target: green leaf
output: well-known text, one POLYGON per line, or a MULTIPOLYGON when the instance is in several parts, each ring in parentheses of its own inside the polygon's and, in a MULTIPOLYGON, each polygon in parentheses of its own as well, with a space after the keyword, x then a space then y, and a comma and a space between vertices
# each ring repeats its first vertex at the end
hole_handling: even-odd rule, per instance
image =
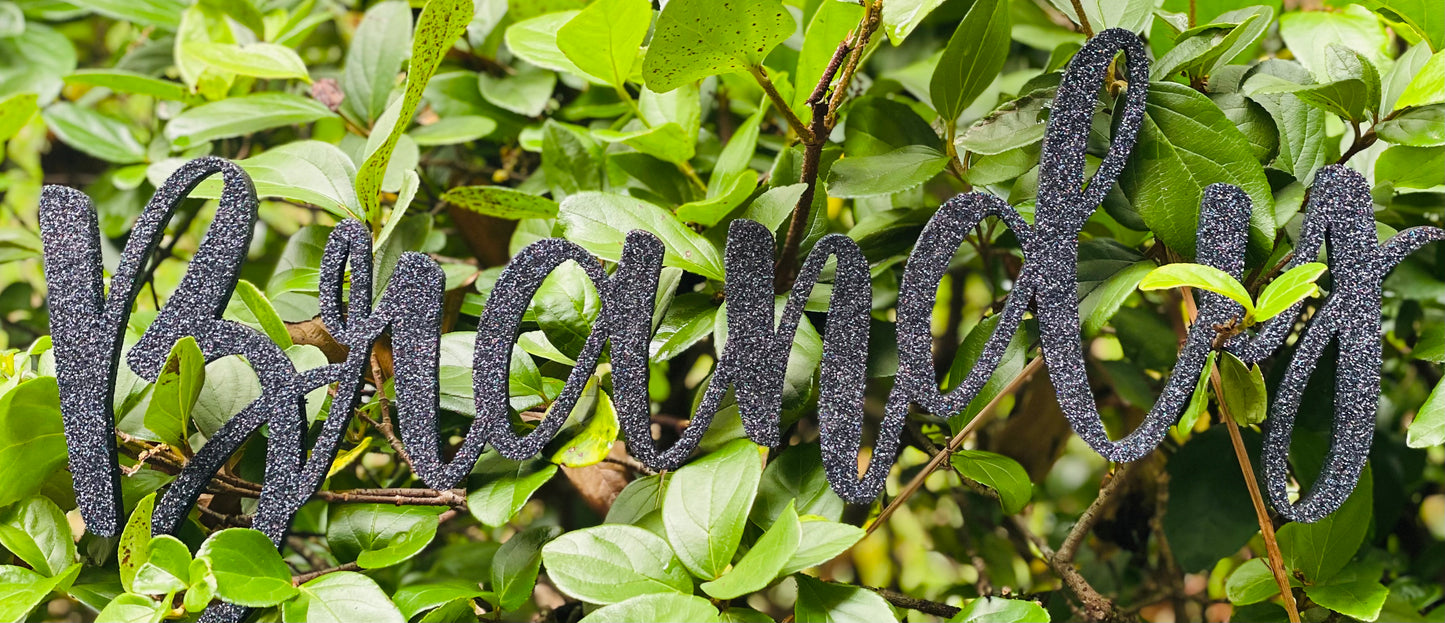
MULTIPOLYGON (((37 95, 33 93, 17 93, 0 100, 0 143, 4 142, 17 133, 29 120, 37 110, 37 95)), ((754 129, 754 141, 756 138, 756 129, 754 129)))
POLYGON ((604 129, 595 130, 591 133, 599 140, 608 143, 620 142, 638 151, 667 162, 680 163, 691 159, 695 151, 695 138, 691 136, 677 123, 665 123, 649 128, 623 132, 604 129))
POLYGON ((71 536, 70 525, 61 509, 47 497, 33 496, 13 505, 0 516, 0 545, 38 572, 47 577, 54 577, 64 571, 76 560, 76 546, 71 536))
POLYGON ((715 196, 708 199, 682 204, 674 211, 678 218, 686 222, 692 222, 707 227, 714 227, 752 195, 758 185, 756 173, 750 170, 742 170, 735 173, 728 179, 719 181, 708 189, 710 193, 717 192, 715 196))
POLYGON ((262 607, 275 605, 296 595, 298 590, 292 586, 290 570, 270 540, 258 531, 241 528, 231 528, 215 532, 202 543, 195 558, 205 560, 210 564, 215 581, 217 596, 224 601, 250 607, 262 607))
POLYGON ((1427 448, 1445 443, 1445 388, 1445 381, 1437 382, 1435 387, 1416 413, 1407 433, 1407 445, 1412 448, 1427 448))
POLYGON ((281 609, 282 620, 289 623, 402 623, 406 621, 397 608, 377 584, 370 578, 359 573, 343 571, 320 576, 301 585, 296 598, 285 603, 281 609))
POLYGON ((441 197, 444 201, 476 213, 511 220, 518 220, 526 218, 554 218, 558 212, 557 202, 541 196, 501 186, 464 186, 450 189, 441 197))
POLYGON ((581 429, 553 453, 550 459, 553 463, 570 468, 586 467, 600 463, 606 458, 618 436, 619 426, 613 402, 606 391, 598 389, 596 406, 592 415, 581 429))
POLYGON ((809 516, 802 519, 800 544, 797 549, 781 568, 780 575, 786 575, 828 562, 852 547, 865 536, 864 530, 852 525, 833 521, 823 520, 813 516, 809 516))
POLYGON ((653 36, 643 63, 643 75, 648 88, 663 93, 708 76, 743 71, 758 67, 773 48, 790 36, 795 30, 795 20, 779 0, 739 0, 721 4, 708 0, 679 0, 667 3, 656 22, 653 36))
POLYGON ((500 609, 504 611, 514 610, 526 604, 531 598, 542 559, 542 546, 562 532, 558 528, 548 526, 531 528, 514 535, 498 549, 491 566, 490 585, 496 593, 500 609))
POLYGON ((1235 569, 1226 583, 1226 593, 1230 601, 1237 606, 1261 602, 1279 594, 1279 587, 1265 560, 1261 558, 1252 558, 1235 569))
POLYGON ((1047 110, 1056 94, 1055 88, 1037 90, 1023 97, 1007 102, 974 123, 954 141, 956 146, 969 153, 987 155, 995 155, 1037 143, 1043 140, 1046 128, 1047 110))
POLYGON ((192 560, 190 551, 184 543, 171 535, 160 535, 152 538, 149 543, 146 560, 137 571, 132 583, 133 591, 140 594, 159 595, 172 594, 186 589, 191 579, 190 568, 192 560))
POLYGON ((167 31, 174 31, 178 28, 180 21, 179 13, 185 4, 179 0, 75 0, 69 3, 121 21, 154 26, 167 31))
POLYGON ((423 611, 433 609, 459 599, 470 599, 490 594, 480 589, 477 581, 458 579, 448 579, 443 581, 412 584, 400 588, 392 595, 392 600, 404 618, 409 619, 423 611))
POLYGON ((962 476, 972 479, 993 489, 998 493, 1005 514, 1016 514, 1026 506, 1032 497, 1033 487, 1027 473, 1017 461, 1006 456, 981 450, 959 450, 952 455, 951 464, 962 476))
POLYGON ((503 109, 528 117, 539 116, 546 108, 557 83, 557 73, 529 63, 519 62, 512 65, 516 73, 499 78, 480 71, 478 75, 480 93, 486 101, 503 109))
POLYGON ((416 555, 432 541, 436 534, 438 516, 445 507, 425 506, 396 506, 388 504, 341 504, 331 506, 326 530, 327 540, 338 558, 355 559, 360 567, 366 569, 382 568, 400 563, 416 555))
POLYGON ((160 441, 177 448, 188 447, 188 430, 192 409, 205 381, 205 358, 193 337, 187 336, 177 341, 173 346, 155 384, 144 418, 146 428, 157 435, 160 441))
POLYGON ((1151 69, 1151 80, 1163 80, 1177 72, 1190 76, 1209 76, 1260 37, 1273 19, 1273 9, 1264 6, 1240 15, 1241 21, 1236 22, 1224 16, 1214 20, 1209 25, 1188 30, 1180 34, 1175 46, 1161 58, 1151 69))
POLYGON ((1393 117, 1374 125, 1373 128, 1380 139, 1391 143, 1416 147, 1427 147, 1445 145, 1445 104, 1435 104, 1427 106, 1406 109, 1399 112, 1393 117))
MULTIPOLYGON (((978 393, 960 413, 948 414, 948 423, 951 429, 958 431, 971 420, 1021 372, 1026 362, 1026 354, 1030 341, 1029 332, 1022 330, 1016 332, 1009 340, 999 364, 978 393)), ((963 383, 980 358, 987 343, 1000 319, 996 313, 979 322, 967 335, 957 351, 949 369, 946 386, 947 391, 951 391, 963 383)))
POLYGON ((669 213, 658 206, 630 197, 594 192, 584 192, 568 196, 559 206, 558 223, 565 237, 605 260, 616 262, 621 258, 621 249, 627 233, 637 228, 658 235, 666 248, 663 265, 680 268, 720 282, 723 278, 722 255, 712 243, 684 225, 669 213))
MULTIPOLYGON (((342 218, 361 218, 358 198, 349 181, 355 177, 355 165, 346 154, 334 145, 313 140, 305 140, 287 143, 255 156, 237 162, 251 177, 259 197, 276 197, 312 204, 342 218)), ((220 176, 212 176, 198 185, 190 196, 198 198, 218 198, 222 184, 220 176)), ((154 181, 163 180, 174 168, 160 166, 166 164, 177 167, 183 162, 174 160, 154 165, 147 175, 154 181)))
POLYGON ((570 358, 575 359, 582 349, 601 310, 602 303, 599 294, 583 269, 573 262, 557 267, 535 291, 530 307, 539 326, 549 341, 570 358))
POLYGON ((564 55, 584 72, 620 89, 630 76, 652 18, 651 3, 646 0, 598 0, 590 4, 556 31, 557 45, 564 55))
POLYGON ((1226 296, 1244 307, 1247 312, 1254 312, 1254 303, 1244 285, 1228 273, 1213 266, 1196 265, 1189 263, 1174 263, 1153 269, 1139 281, 1139 288, 1143 291, 1161 291, 1172 288, 1196 288, 1226 296))
POLYGON ((586 190, 600 190, 602 186, 601 171, 604 158, 603 149, 592 138, 592 133, 580 127, 550 119, 543 124, 542 135, 543 173, 554 198, 562 198, 586 190))
POLYGON ((117 560, 121 585, 127 591, 131 590, 133 580, 138 570, 148 557, 152 528, 152 516, 157 494, 151 493, 140 500, 133 510, 123 530, 117 546, 117 560))
POLYGON ((984 596, 970 602, 959 613, 949 620, 950 623, 1048 623, 1051 619, 1049 613, 1037 603, 1029 600, 984 596))
POLYGON ((130 71, 119 69, 83 69, 65 76, 64 80, 66 84, 82 85, 105 88, 118 92, 150 96, 159 99, 186 103, 197 101, 197 97, 191 94, 184 84, 161 79, 130 71))
POLYGON ((283 349, 290 349, 294 343, 285 324, 263 292, 249 281, 242 279, 237 284, 236 293, 241 302, 257 321, 268 338, 283 349))
POLYGON ((0 620, 15 621, 33 620, 25 616, 53 591, 68 586, 74 579, 81 566, 77 564, 52 577, 45 577, 31 570, 16 566, 6 565, 0 566, 0 620))
POLYGON ((418 146, 424 147, 465 143, 480 139, 492 133, 497 127, 496 121, 488 117, 473 115, 447 117, 428 125, 421 126, 408 133, 418 146))
POLYGON ((102 160, 118 164, 127 164, 145 161, 146 150, 125 123, 91 109, 65 102, 58 102, 42 111, 42 116, 50 129, 62 141, 73 148, 102 160))
POLYGON ((1095 335, 1105 326, 1137 288, 1140 281, 1157 266, 1133 250, 1109 239, 1095 240, 1081 244, 1077 271, 1080 296, 1079 308, 1084 335, 1095 335))
POLYGON ((566 533, 543 546, 542 554, 549 578, 564 593, 582 601, 601 604, 617 603, 636 596, 656 593, 691 595, 693 588, 692 581, 685 569, 662 538, 642 528, 615 524, 605 524, 566 533))
POLYGON ((949 157, 936 149, 921 145, 909 145, 882 155, 844 158, 835 163, 829 171, 826 183, 829 196, 844 198, 864 197, 889 194, 910 189, 931 179, 947 165, 949 157))
POLYGON ((841 518, 845 503, 829 486, 822 461, 820 446, 814 442, 789 447, 767 465, 762 474, 757 496, 751 510, 750 519, 758 525, 766 528, 790 506, 795 506, 798 515, 812 515, 834 520, 841 518))
POLYGON ((1008 55, 1010 44, 1009 3, 1003 0, 977 0, 970 8, 949 40, 930 80, 929 91, 934 108, 938 111, 946 124, 951 125, 968 106, 983 93, 999 74, 1008 55))
POLYGON ((849 585, 824 582, 808 576, 799 574, 795 576, 797 580, 797 598, 794 609, 794 619, 801 622, 818 623, 841 623, 855 621, 867 621, 875 623, 894 622, 898 621, 887 601, 871 590, 849 585))
POLYGON ((843 152, 849 157, 872 156, 881 155, 909 145, 924 145, 942 149, 942 144, 935 130, 911 107, 901 101, 875 96, 861 98, 848 105, 844 134, 843 152))
POLYGON ((606 83, 582 70, 561 51, 558 44, 558 30, 580 13, 577 9, 544 14, 521 20, 506 29, 504 38, 508 48, 516 56, 536 66, 556 72, 583 77, 593 83, 606 85, 606 83))
POLYGON ((1268 412, 1268 396, 1261 370, 1257 363, 1249 367, 1232 354, 1226 352, 1217 360, 1223 394, 1220 398, 1227 407, 1229 414, 1242 426, 1256 425, 1264 421, 1268 412))
POLYGON ((130 593, 125 593, 116 597, 101 610, 96 616, 96 621, 104 621, 108 623, 158 623, 163 620, 169 609, 166 605, 147 596, 130 593))
POLYGON ((233 74, 268 79, 299 79, 307 83, 311 82, 305 63, 294 50, 281 45, 265 42, 244 44, 210 42, 184 45, 185 52, 194 56, 211 67, 233 74))
POLYGON ((1291 174, 1303 184, 1313 179, 1314 172, 1326 163, 1328 155, 1325 143, 1325 130, 1326 113, 1301 101, 1297 96, 1288 92, 1260 93, 1255 90, 1277 78, 1300 84, 1310 84, 1312 80, 1306 70, 1296 62, 1272 59, 1260 63, 1250 70, 1242 88, 1249 98, 1264 107, 1278 130, 1278 152, 1271 166, 1291 174))
POLYGON ((478 521, 488 526, 502 526, 517 513, 535 491, 557 474, 557 466, 543 461, 534 460, 521 462, 510 461, 494 453, 486 453, 478 462, 469 479, 468 506, 478 521))
POLYGON ((1183 287, 1191 287, 1206 290, 1228 297, 1243 306, 1248 314, 1252 314, 1254 310, 1253 302, 1244 286, 1230 275, 1219 269, 1207 265, 1184 263, 1176 263, 1158 267, 1145 276, 1139 283, 1139 290, 1156 290, 1183 287))
POLYGON ((671 478, 663 506, 663 523, 669 543, 687 569, 700 578, 709 580, 718 578, 731 562, 740 542, 762 474, 762 458, 756 445, 745 439, 730 442, 719 449, 677 470, 671 478))
POLYGON ((1410 82, 1395 103, 1395 111, 1411 107, 1445 103, 1445 52, 1436 51, 1410 82))
POLYGON ((1209 389, 1209 384, 1216 359, 1216 351, 1211 351, 1208 356, 1197 381, 1189 403, 1175 427, 1178 433, 1183 434, 1192 431, 1199 418, 1207 413, 1209 389))
POLYGON ((1372 9, 1393 22, 1401 23, 1413 31, 1415 36, 1425 41, 1429 48, 1438 51, 1445 48, 1445 18, 1429 0, 1366 0, 1360 4, 1372 9))
POLYGON ((1284 13, 1279 20, 1280 36, 1296 58, 1317 77, 1322 79, 1327 77, 1328 47, 1333 44, 1349 48, 1362 54, 1375 66, 1387 66, 1390 61, 1387 33, 1374 14, 1359 5, 1350 5, 1339 11, 1293 11, 1284 13))
POLYGON ((1319 293, 1319 289, 1315 283, 1328 267, 1322 263, 1312 262, 1292 268, 1272 281, 1260 294, 1254 316, 1255 322, 1261 322, 1283 313, 1295 304, 1319 293))
POLYGON ((1379 563, 1367 563, 1346 568, 1325 582, 1307 585, 1303 588, 1307 597, 1318 605, 1340 613, 1352 619, 1369 622, 1378 619, 1390 590, 1379 581, 1384 571, 1379 563))
POLYGON ((251 95, 226 99, 189 109, 176 116, 166 126, 164 135, 175 147, 184 148, 218 139, 248 135, 278 127, 310 123, 334 115, 326 106, 314 100, 286 93, 260 93, 251 95))
POLYGON ((1390 147, 1380 154, 1375 164, 1375 175, 1376 183, 1389 182, 1396 188, 1429 189, 1445 183, 1445 147, 1413 147, 1400 145, 1390 147))
POLYGON ((1307 524, 1296 522, 1288 523, 1277 532, 1277 538, 1286 566, 1300 572, 1308 582, 1318 583, 1327 581, 1345 568, 1360 548, 1372 523, 1374 499, 1372 469, 1367 465, 1355 489, 1338 510, 1317 522, 1307 524))
POLYGON ((688 292, 676 296, 667 310, 653 335, 649 348, 651 362, 667 361, 679 355, 698 342, 712 334, 714 330, 717 307, 708 296, 701 293, 688 292))
MULTIPOLYGON (((359 199, 366 222, 373 223, 380 218, 380 192, 385 174, 398 141, 411 121, 428 83, 446 53, 463 34, 474 13, 472 0, 428 0, 418 19, 413 41, 404 95, 392 106, 399 106, 393 125, 389 129, 379 120, 374 131, 383 133, 384 138, 367 156, 355 175, 356 195, 359 199)), ((381 115, 386 118, 390 111, 381 115)))
POLYGON ((52 472, 66 463, 68 456, 61 417, 57 382, 54 377, 39 377, 21 382, 0 396, 0 484, 0 506, 8 505, 36 494, 52 472))
MULTIPOLYGON (((1083 13, 1096 32, 1111 28, 1121 28, 1138 33, 1149 23, 1156 3, 1151 0, 1082 0, 1083 13)), ((1054 7, 1076 24, 1082 23, 1070 0, 1048 0, 1054 7)))
POLYGON ((692 595, 660 594, 651 594, 634 597, 622 602, 597 609, 581 619, 578 623, 643 623, 673 621, 684 621, 700 623, 712 623, 718 621, 719 614, 717 610, 708 600, 692 595))
POLYGON ((777 577, 799 546, 802 533, 798 515, 793 505, 789 503, 781 514, 736 564, 719 578, 702 584, 701 589, 713 598, 728 600, 761 590, 771 583, 777 577))
POLYGON ((1119 179, 1119 188, 1157 237, 1170 248, 1187 257, 1193 257, 1199 208, 1206 186, 1215 183, 1228 183, 1240 187, 1250 198, 1252 205, 1248 252, 1252 262, 1258 262, 1267 256, 1275 235, 1273 200, 1269 184, 1245 137, 1208 97, 1186 86, 1173 83, 1151 83, 1145 119, 1140 131, 1137 145, 1119 179))
POLYGON ((361 122, 368 125, 380 117, 397 82, 397 75, 410 52, 412 19, 410 6, 404 1, 388 1, 375 4, 366 11, 347 48, 344 69, 338 84, 345 95, 341 105, 361 122))
POLYGON ((883 28, 893 46, 899 46, 908 35, 912 33, 932 11, 942 4, 944 0, 895 0, 884 4, 881 14, 881 20, 883 28))

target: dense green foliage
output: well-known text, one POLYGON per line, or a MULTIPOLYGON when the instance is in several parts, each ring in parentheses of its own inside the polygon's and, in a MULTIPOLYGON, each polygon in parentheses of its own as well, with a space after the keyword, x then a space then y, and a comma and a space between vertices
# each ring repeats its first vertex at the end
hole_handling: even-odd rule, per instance
MULTIPOLYGON (((320 247, 339 218, 358 218, 374 232, 380 289, 403 250, 430 253, 447 273, 441 404, 446 433, 459 435, 472 422, 471 332, 502 265, 527 242, 562 235, 612 263, 628 230, 650 230, 668 246, 652 345, 651 393, 658 439, 667 444, 685 425, 724 339, 722 243, 730 220, 752 218, 777 231, 782 278, 825 232, 843 232, 861 244, 875 276, 868 412, 876 417, 894 376, 893 313, 903 261, 939 202, 972 188, 999 195, 1029 218, 1038 185, 1038 153, 1060 72, 1089 33, 1113 26, 1140 32, 1152 54, 1150 85, 1107 84, 1089 147, 1092 165, 1107 148, 1114 97, 1124 88, 1149 88, 1147 119, 1127 169, 1080 239, 1079 294, 1094 394, 1116 439, 1140 421, 1170 372, 1193 306, 1179 284, 1226 291, 1262 320, 1332 284, 1317 268, 1275 279, 1293 244, 1312 177, 1323 165, 1344 162, 1372 180, 1379 233, 1445 220, 1445 19, 1437 1, 1377 0, 1358 4, 1254 0, 668 0, 412 0, 0 0, 0 159, 0 520, 0 620, 191 621, 213 599, 254 607, 260 620, 832 621, 943 620, 1285 620, 1288 600, 1309 620, 1440 621, 1445 551, 1445 389, 1445 248, 1437 244, 1405 261, 1386 281, 1384 386, 1370 467, 1345 508, 1318 524, 1274 524, 1292 600, 1280 594, 1236 449, 1258 459, 1260 424, 1289 349, 1260 368, 1220 354, 1161 450, 1130 466, 1110 466, 1073 435, 1059 411, 1029 331, 1020 331, 986 390, 963 414, 914 414, 887 495, 869 508, 848 506, 826 487, 814 411, 827 285, 819 286, 791 355, 784 394, 784 449, 767 451, 745 440, 734 406, 726 407, 687 467, 653 475, 620 444, 605 364, 544 455, 518 464, 487 453, 462 491, 426 490, 410 471, 386 401, 392 353, 380 343, 366 381, 375 397, 360 408, 322 492, 302 510, 281 553, 247 524, 260 487, 265 438, 259 434, 229 463, 177 536, 149 536, 157 492, 219 426, 261 392, 253 371, 236 355, 206 363, 194 341, 182 339, 154 385, 122 368, 115 399, 128 524, 118 540, 84 533, 70 488, 48 330, 35 206, 42 183, 75 185, 94 198, 110 264, 155 186, 184 161, 207 153, 240 161, 263 198, 254 244, 226 316, 266 332, 304 370, 343 356, 316 317, 320 247), (1210 182, 1236 183, 1253 199, 1248 274, 1242 285, 1190 267, 1201 195, 1210 182)), ((1019 270, 1022 251, 1006 228, 988 222, 971 235, 941 284, 934 325, 936 365, 949 386, 971 369, 1019 270)), ((524 428, 550 407, 599 310, 598 296, 575 265, 556 270, 535 296, 510 367, 511 405, 524 428)), ((217 181, 202 183, 169 228, 130 323, 132 342, 175 288, 214 212, 217 181)), ((1308 389, 1291 457, 1301 484, 1314 477, 1329 436, 1334 365, 1327 354, 1308 389)), ((310 422, 335 416, 324 388, 307 397, 310 422)))

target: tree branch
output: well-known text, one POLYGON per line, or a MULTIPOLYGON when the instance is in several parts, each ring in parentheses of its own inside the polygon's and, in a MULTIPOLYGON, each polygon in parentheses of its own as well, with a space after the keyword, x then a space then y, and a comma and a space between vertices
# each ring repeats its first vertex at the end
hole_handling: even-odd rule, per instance
POLYGON ((951 618, 959 613, 962 609, 947 604, 914 597, 899 592, 884 588, 864 587, 873 591, 895 606, 909 609, 944 618, 951 618))

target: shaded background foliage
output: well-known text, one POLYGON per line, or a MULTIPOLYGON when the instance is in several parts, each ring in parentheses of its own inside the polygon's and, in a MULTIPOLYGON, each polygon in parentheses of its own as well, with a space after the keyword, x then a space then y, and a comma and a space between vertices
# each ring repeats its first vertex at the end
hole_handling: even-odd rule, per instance
MULTIPOLYGON (((255 438, 226 467, 177 537, 149 537, 152 497, 221 424, 261 391, 239 356, 205 363, 193 341, 182 340, 154 385, 122 369, 115 397, 128 527, 118 540, 83 534, 65 466, 35 221, 40 184, 77 185, 94 198, 111 263, 153 188, 184 160, 208 154, 239 160, 263 197, 254 243, 226 316, 268 333, 302 369, 343 356, 315 317, 318 257, 328 231, 342 217, 366 222, 377 246, 378 290, 403 250, 429 253, 447 273, 441 404, 446 431, 458 435, 471 423, 471 332, 501 266, 527 242, 562 235, 613 263, 627 230, 651 230, 669 247, 651 349, 655 435, 665 444, 685 425, 724 339, 721 247, 728 221, 748 217, 776 230, 782 292, 800 255, 829 231, 859 242, 875 276, 868 412, 876 417, 896 365, 890 334, 901 266, 919 230, 942 200, 970 188, 992 192, 1031 216, 1041 138, 1061 69, 1092 32, 1114 26, 1141 33, 1152 54, 1150 85, 1106 84, 1088 149, 1092 166, 1107 148, 1113 99, 1123 88, 1149 88, 1148 116, 1129 164, 1080 239, 1079 292, 1091 378, 1107 425, 1118 437, 1141 419, 1173 366, 1189 307, 1180 292, 1136 289, 1154 266, 1192 259, 1200 193, 1211 182, 1238 184, 1253 200, 1246 285, 1257 294, 1288 257, 1314 172, 1344 162, 1371 179, 1379 233, 1445 220, 1445 16, 1434 2, 935 0, 678 0, 346 2, 335 0, 0 0, 0 324, 0 619, 191 620, 212 599, 254 606, 259 620, 1007 620, 1284 620, 1293 603, 1307 620, 1441 620, 1445 404, 1438 365, 1445 357, 1445 250, 1436 245, 1404 262, 1386 282, 1384 387, 1371 463, 1356 493, 1337 514, 1315 525, 1273 523, 1291 591, 1280 595, 1236 450, 1257 461, 1260 420, 1288 352, 1259 369, 1220 358, 1218 384, 1201 382, 1188 412, 1159 451, 1130 467, 1107 465, 1069 431, 1027 330, 1019 333, 989 387, 963 414, 915 414, 886 496, 870 507, 847 507, 825 485, 813 413, 828 283, 818 286, 792 352, 783 395, 786 448, 768 451, 745 441, 734 407, 725 409, 688 467, 653 475, 619 444, 605 365, 544 455, 518 464, 487 453, 463 490, 424 490, 409 471, 386 400, 392 353, 379 344, 367 380, 371 389, 322 492, 300 513, 282 552, 245 527, 259 489, 265 439, 255 438)), ((984 223, 952 261, 935 309, 935 363, 947 387, 972 367, 1022 259, 1007 229, 984 223)), ((523 429, 547 411, 601 305, 577 266, 563 266, 537 291, 511 363, 511 405, 523 429)), ((127 339, 134 341, 177 283, 211 216, 218 183, 206 182, 182 209, 152 263, 127 339)), ((1329 435, 1334 367, 1326 354, 1307 391, 1291 459, 1303 485, 1316 473, 1329 435)), ((332 415, 327 390, 307 397, 310 422, 332 415)))

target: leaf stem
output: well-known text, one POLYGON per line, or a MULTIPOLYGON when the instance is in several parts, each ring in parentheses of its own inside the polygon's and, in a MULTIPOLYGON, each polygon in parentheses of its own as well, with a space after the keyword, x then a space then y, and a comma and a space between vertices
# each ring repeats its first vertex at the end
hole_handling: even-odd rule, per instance
POLYGON ((800 137, 802 141, 806 143, 812 140, 812 136, 807 125, 802 122, 777 90, 776 87, 761 66, 749 66, 749 72, 762 88, 767 96, 784 116, 791 130, 800 137))
POLYGON ((1094 37, 1094 32, 1090 24, 1086 14, 1083 8, 1081 0, 1072 0, 1072 5, 1075 11, 1079 21, 1079 25, 1083 33, 1088 38, 1094 37))

